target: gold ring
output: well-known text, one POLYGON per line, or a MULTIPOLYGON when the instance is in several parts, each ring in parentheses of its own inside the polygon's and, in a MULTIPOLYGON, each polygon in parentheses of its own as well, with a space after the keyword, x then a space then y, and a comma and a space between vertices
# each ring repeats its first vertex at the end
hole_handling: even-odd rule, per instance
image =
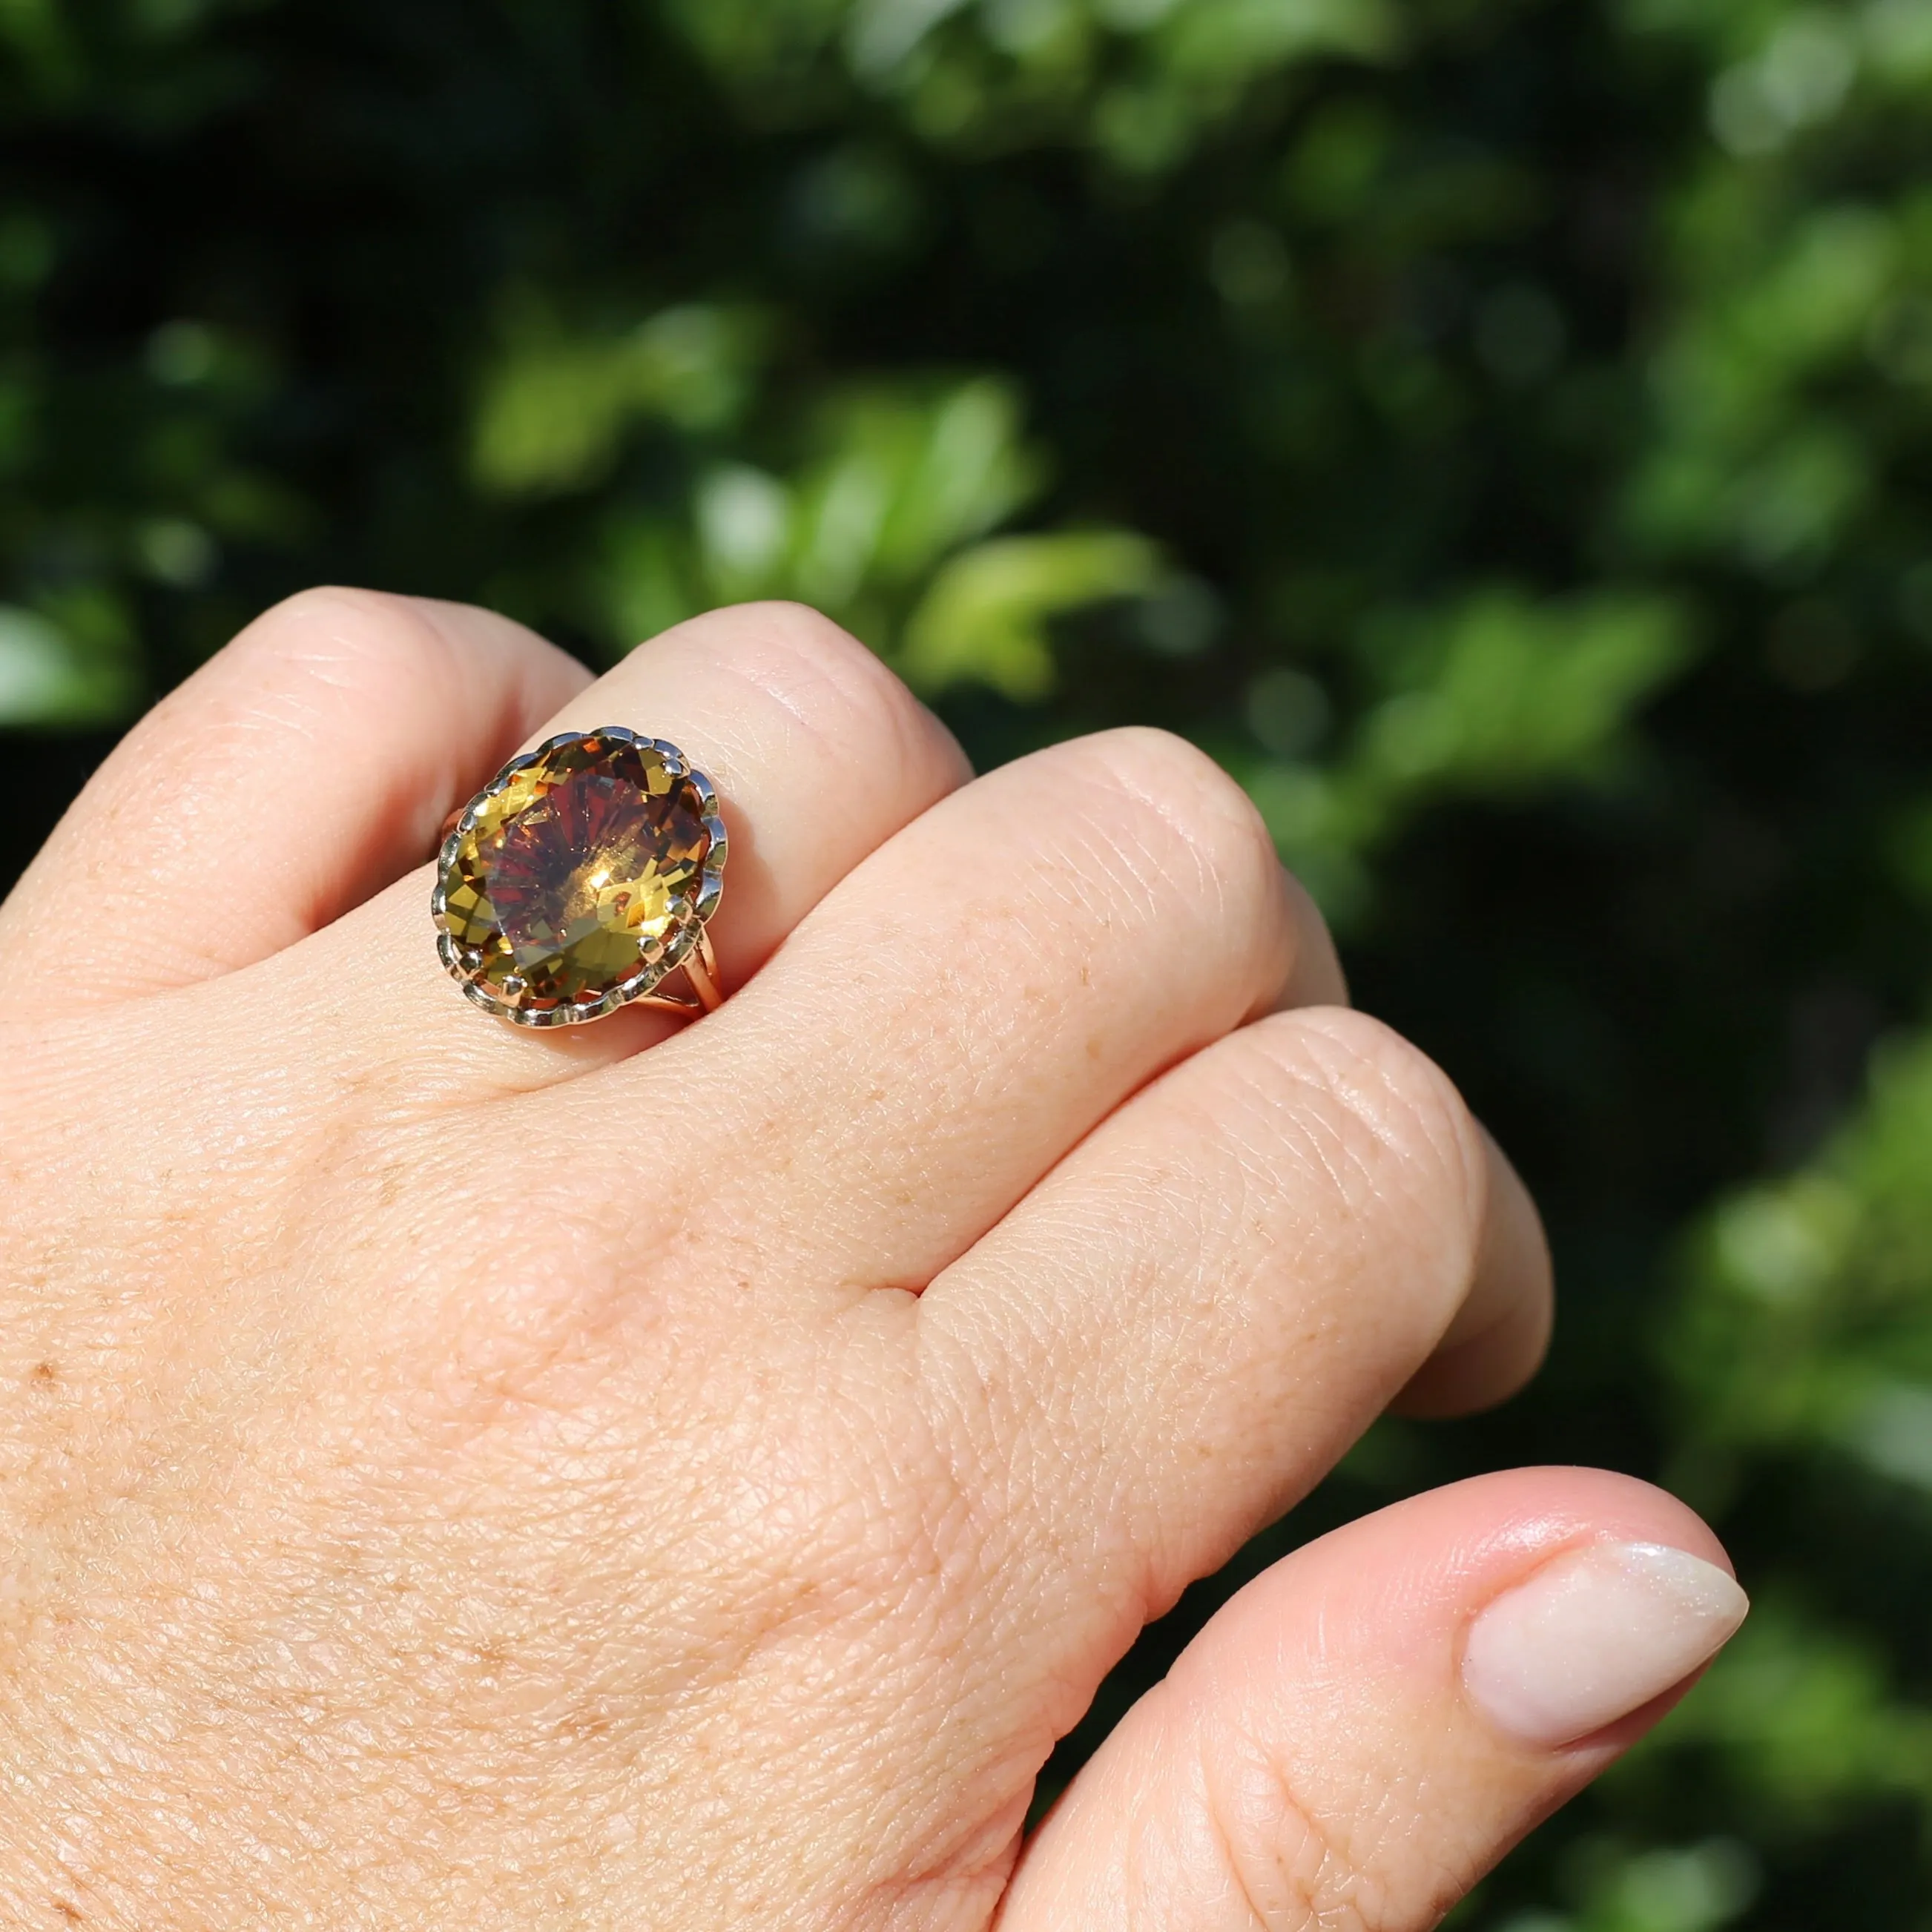
POLYGON ((716 1009, 722 998, 706 926, 720 902, 728 842, 712 784, 673 745, 616 726, 555 736, 508 765, 446 824, 432 903, 440 957, 468 999, 518 1025, 546 1028, 595 1022, 631 1004, 697 1015, 716 1009), (690 998, 661 991, 662 982, 681 968, 692 991, 690 998))

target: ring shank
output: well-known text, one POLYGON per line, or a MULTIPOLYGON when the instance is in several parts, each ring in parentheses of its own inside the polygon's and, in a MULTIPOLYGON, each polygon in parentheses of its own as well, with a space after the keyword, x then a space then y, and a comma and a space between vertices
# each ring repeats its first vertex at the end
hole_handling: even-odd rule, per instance
POLYGON ((715 955, 708 933, 700 927, 696 946, 680 965, 695 995, 695 998, 654 990, 628 1003, 633 1005, 672 1011, 692 1018, 716 1010, 722 1003, 715 955))

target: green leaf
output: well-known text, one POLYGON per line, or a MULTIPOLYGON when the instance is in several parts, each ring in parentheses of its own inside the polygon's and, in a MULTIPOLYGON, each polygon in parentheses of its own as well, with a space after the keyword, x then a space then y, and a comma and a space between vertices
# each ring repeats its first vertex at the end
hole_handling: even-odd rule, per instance
POLYGON ((487 375, 476 406, 472 436, 472 474, 484 490, 508 496, 581 489, 598 481, 610 468, 634 423, 656 418, 690 434, 711 431, 729 424, 746 399, 761 338, 760 323, 749 312, 692 304, 664 310, 623 334, 573 334, 538 315, 526 315, 487 375))
POLYGON ((1418 790, 1474 790, 1505 794, 1592 767, 1611 750, 1635 708, 1688 661, 1689 636, 1682 611, 1667 599, 1606 592, 1543 602, 1505 587, 1482 592, 1440 617, 1408 614, 1386 621, 1382 656, 1394 664, 1397 687, 1366 716, 1352 763, 1352 782, 1392 798, 1418 790))
POLYGON ((31 725, 74 728, 112 722, 125 714, 132 698, 130 668, 124 650, 90 648, 85 639, 38 613, 14 606, 0 605, 0 725, 31 725))
POLYGON ((1096 531, 993 539, 966 550, 942 568, 907 624, 896 666, 916 688, 930 694, 965 680, 984 682, 1018 702, 1038 700, 1053 687, 1054 666, 1049 634, 1051 620, 1084 606, 1150 592, 1160 583, 1163 572, 1156 548, 1140 537, 1117 532, 1096 531))

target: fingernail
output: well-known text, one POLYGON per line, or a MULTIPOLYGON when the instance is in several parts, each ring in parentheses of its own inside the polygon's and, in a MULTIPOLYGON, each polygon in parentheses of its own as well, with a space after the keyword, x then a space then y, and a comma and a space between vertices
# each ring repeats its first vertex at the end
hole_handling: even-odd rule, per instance
POLYGON ((1637 1543, 1594 1545, 1562 1554, 1490 1604, 1471 1627, 1463 1666, 1463 1684, 1472 1700, 1498 1728, 1526 1742, 1552 1747, 1582 1737, 1638 1708, 1677 1684, 1714 1654, 1742 1624, 1749 1605, 1745 1593, 1724 1570, 1688 1552, 1662 1545, 1637 1543))

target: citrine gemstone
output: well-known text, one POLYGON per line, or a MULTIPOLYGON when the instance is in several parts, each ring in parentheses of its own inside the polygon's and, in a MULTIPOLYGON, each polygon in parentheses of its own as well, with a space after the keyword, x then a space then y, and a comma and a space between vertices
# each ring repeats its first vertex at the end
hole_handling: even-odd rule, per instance
POLYGON ((555 740, 511 769, 466 812, 444 848, 436 905, 447 965, 482 1003, 534 1022, 595 1016, 654 983, 688 945, 716 898, 723 854, 708 788, 668 746, 607 730, 555 740))

